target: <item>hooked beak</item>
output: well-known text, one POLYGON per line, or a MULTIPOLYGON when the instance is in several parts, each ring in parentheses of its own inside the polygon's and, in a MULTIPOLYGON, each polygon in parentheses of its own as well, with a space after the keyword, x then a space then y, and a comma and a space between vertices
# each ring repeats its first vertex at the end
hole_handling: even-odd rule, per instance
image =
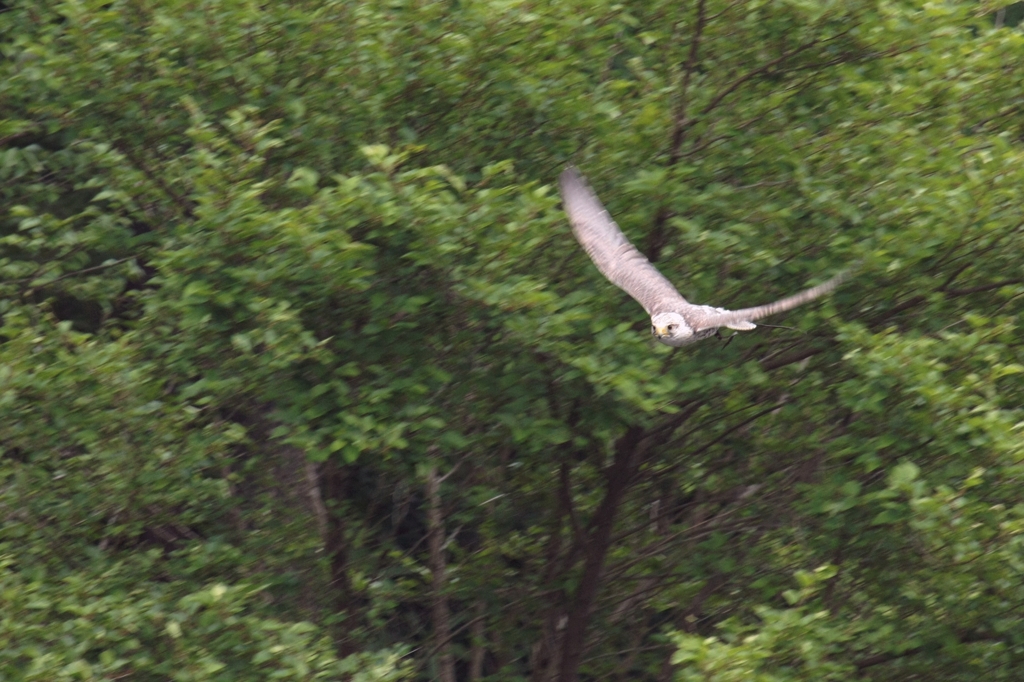
POLYGON ((654 331, 654 335, 660 338, 668 335, 668 330, 666 326, 662 326, 660 327, 655 327, 653 331, 654 331))

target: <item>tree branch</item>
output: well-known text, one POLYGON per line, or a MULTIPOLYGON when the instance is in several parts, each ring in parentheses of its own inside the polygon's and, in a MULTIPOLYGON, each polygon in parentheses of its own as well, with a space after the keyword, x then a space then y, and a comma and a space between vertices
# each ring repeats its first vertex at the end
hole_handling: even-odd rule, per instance
MULTIPOLYGON (((899 653, 881 653, 866 657, 854 663, 855 667, 860 670, 882 664, 902 658, 915 655, 924 651, 934 648, 934 643, 910 648, 899 653)), ((1005 638, 998 637, 991 634, 979 631, 969 631, 961 633, 952 633, 959 644, 968 644, 989 641, 1005 641, 1005 638)))
POLYGON ((581 546, 585 543, 583 531, 580 525, 572 499, 571 486, 569 475, 568 466, 563 462, 559 469, 559 474, 561 503, 566 511, 570 519, 573 537, 573 548, 581 546))
MULTIPOLYGON (((137 256, 133 255, 127 257, 103 263, 102 264, 63 274, 51 280, 29 288, 28 292, 30 293, 40 288, 52 285, 63 280, 100 271, 134 260, 137 256)), ((8 284, 14 284, 23 283, 31 281, 38 276, 34 275, 27 278, 23 278, 18 280, 13 280, 8 284)))
POLYGON ((632 427, 617 441, 614 462, 605 470, 606 492, 589 525, 585 553, 585 564, 579 585, 568 613, 561 645, 558 682, 576 682, 584 649, 587 624, 600 584, 601 575, 610 545, 615 520, 624 496, 630 485, 640 463, 648 450, 644 431, 638 427, 632 427))
POLYGON ((190 219, 195 218, 192 204, 184 197, 175 192, 161 177, 153 172, 142 160, 135 156, 129 147, 125 144, 119 141, 113 141, 114 146, 136 167, 154 184, 176 204, 186 217, 190 219))
POLYGON ((683 81, 681 85, 680 102, 674 120, 668 165, 673 167, 678 160, 687 125, 687 118, 688 96, 693 74, 696 70, 699 57, 699 49, 706 21, 706 0, 700 0, 697 9, 697 18, 686 63, 684 67, 683 81))
MULTIPOLYGON (((699 50, 702 36, 706 21, 706 0, 700 0, 697 9, 697 19, 690 45, 689 53, 685 64, 678 108, 673 118, 673 129, 669 149, 668 167, 673 167, 679 159, 687 125, 688 96, 693 74, 696 70, 699 57, 699 50)), ((645 250, 649 260, 653 263, 659 260, 661 250, 665 244, 665 228, 667 220, 672 216, 667 204, 662 204, 656 214, 652 231, 648 237, 645 250)))
POLYGON ((701 110, 700 115, 704 116, 712 111, 728 96, 749 80, 770 70, 788 59, 817 45, 820 41, 817 38, 789 51, 757 68, 750 71, 736 79, 726 87, 717 95, 701 110))
POLYGON ((438 476, 436 467, 431 466, 427 474, 426 490, 428 505, 427 519, 428 523, 429 566, 431 574, 432 605, 431 610, 435 642, 435 647, 438 652, 438 677, 441 682, 456 682, 454 659, 450 644, 450 610, 445 593, 446 579, 446 564, 444 556, 444 542, 445 534, 440 497, 440 489, 441 477, 438 476))
POLYGON ((40 131, 37 127, 31 127, 31 128, 14 133, 8 135, 0 138, 0 146, 3 146, 15 140, 35 134, 36 134, 40 131))
POLYGON ((1000 288, 1006 286, 1024 283, 1024 279, 1017 278, 1005 280, 998 282, 961 289, 949 289, 941 288, 938 290, 951 296, 963 296, 982 292, 1000 288))

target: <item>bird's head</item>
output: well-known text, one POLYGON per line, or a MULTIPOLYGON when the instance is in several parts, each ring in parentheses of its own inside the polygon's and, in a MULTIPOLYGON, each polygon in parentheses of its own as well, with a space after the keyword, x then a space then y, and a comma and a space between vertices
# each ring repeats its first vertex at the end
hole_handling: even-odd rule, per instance
POLYGON ((694 335, 694 331, 687 323, 681 314, 674 312, 654 314, 651 319, 652 325, 652 333, 660 342, 670 346, 682 346, 697 340, 694 335))

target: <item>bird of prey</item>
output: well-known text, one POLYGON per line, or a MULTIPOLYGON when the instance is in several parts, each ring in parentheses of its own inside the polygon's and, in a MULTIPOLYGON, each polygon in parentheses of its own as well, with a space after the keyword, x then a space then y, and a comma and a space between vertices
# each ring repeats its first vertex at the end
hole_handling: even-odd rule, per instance
POLYGON ((682 346, 715 335, 721 326, 736 330, 749 330, 755 328, 754 320, 785 311, 829 293, 845 280, 849 273, 844 272, 822 284, 769 304, 732 311, 712 306, 690 304, 676 289, 626 238, 580 173, 572 166, 562 172, 559 180, 563 204, 575 236, 599 270, 606 278, 639 302, 651 317, 652 333, 660 342, 670 346, 682 346))

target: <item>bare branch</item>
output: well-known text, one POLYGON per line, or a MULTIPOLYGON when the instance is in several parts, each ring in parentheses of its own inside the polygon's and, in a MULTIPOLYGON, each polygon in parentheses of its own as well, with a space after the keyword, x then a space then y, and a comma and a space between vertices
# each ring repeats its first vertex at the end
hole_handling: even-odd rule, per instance
POLYGON ((31 128, 10 134, 4 137, 0 137, 0 147, 16 140, 39 132, 38 127, 31 127, 31 128))
POLYGON ((947 289, 941 288, 938 290, 951 296, 962 296, 996 289, 1007 286, 1024 283, 1024 279, 1012 279, 961 289, 947 289))
POLYGON ((585 550, 585 561, 579 584, 569 609, 560 645, 559 682, 576 682, 585 646, 585 637, 608 551, 611 545, 612 530, 623 499, 641 462, 649 450, 649 442, 643 430, 633 426, 617 441, 613 463, 605 470, 606 492, 589 525, 585 550))
POLYGON ((194 213, 192 203, 176 192, 157 174, 152 171, 142 160, 137 157, 127 144, 116 140, 113 145, 136 167, 154 184, 176 204, 186 217, 190 218, 194 218, 194 213))
POLYGON ((571 485, 568 466, 563 462, 559 470, 560 488, 559 493, 562 498, 561 502, 568 513, 571 523, 573 538, 573 547, 580 547, 586 542, 583 533, 572 499, 571 485))
POLYGON ((817 45, 821 41, 817 38, 787 52, 755 69, 750 71, 736 79, 726 87, 717 95, 701 110, 700 115, 704 116, 712 111, 728 96, 749 80, 770 70, 791 58, 817 45))
POLYGON ((446 580, 446 562, 444 556, 444 542, 445 534, 440 497, 441 477, 438 476, 436 467, 431 466, 427 474, 426 490, 428 503, 427 521, 428 527, 429 565, 431 573, 432 606, 431 611, 435 642, 435 646, 438 652, 438 676, 441 682, 456 682, 454 659, 450 644, 450 610, 445 592, 446 580))
POLYGON ((699 57, 699 50, 706 19, 706 0, 700 0, 697 9, 697 19, 691 40, 689 53, 684 67, 683 80, 681 86, 680 101, 674 118, 672 139, 670 149, 668 166, 673 166, 677 162, 687 126, 687 118, 688 96, 693 74, 696 70, 699 57))
MULTIPOLYGON (((134 255, 103 263, 102 264, 63 274, 53 279, 39 284, 30 288, 30 292, 43 287, 49 286, 57 282, 74 277, 85 275, 101 271, 133 260, 138 257, 134 255)), ((36 279, 37 274, 30 277, 8 282, 10 284, 24 283, 36 279)))

